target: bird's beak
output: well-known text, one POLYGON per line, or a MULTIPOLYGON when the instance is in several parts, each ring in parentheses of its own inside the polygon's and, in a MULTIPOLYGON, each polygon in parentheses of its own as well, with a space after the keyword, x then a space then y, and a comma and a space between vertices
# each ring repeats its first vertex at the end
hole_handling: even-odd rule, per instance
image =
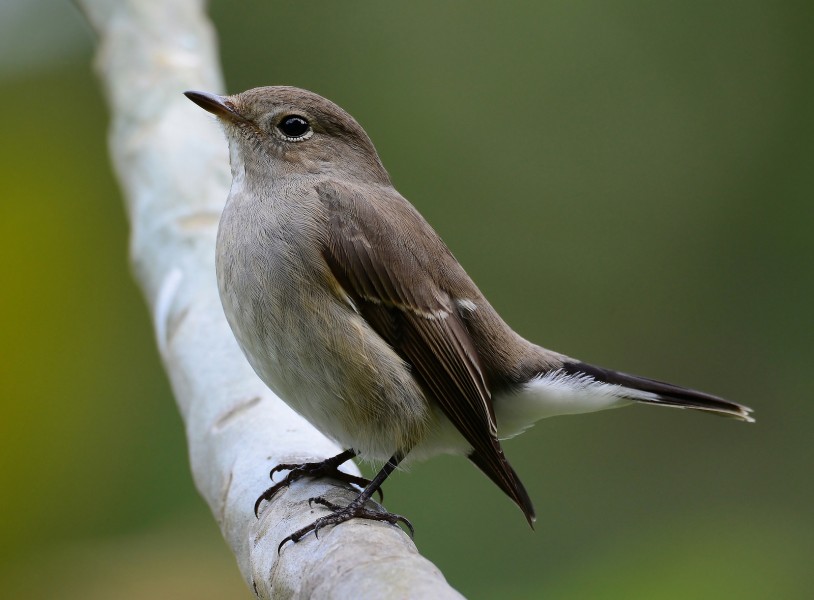
POLYGON ((184 95, 202 108, 220 118, 232 121, 246 121, 245 117, 238 113, 231 101, 226 97, 199 91, 185 91, 184 95))

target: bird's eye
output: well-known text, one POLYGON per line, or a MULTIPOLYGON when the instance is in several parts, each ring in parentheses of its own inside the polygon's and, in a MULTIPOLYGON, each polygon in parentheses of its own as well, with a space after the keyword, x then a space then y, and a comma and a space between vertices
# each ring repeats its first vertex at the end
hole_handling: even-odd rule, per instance
POLYGON ((304 117, 297 115, 290 115, 282 118, 277 125, 278 130, 287 138, 291 140, 299 140, 304 138, 312 131, 309 123, 304 117))

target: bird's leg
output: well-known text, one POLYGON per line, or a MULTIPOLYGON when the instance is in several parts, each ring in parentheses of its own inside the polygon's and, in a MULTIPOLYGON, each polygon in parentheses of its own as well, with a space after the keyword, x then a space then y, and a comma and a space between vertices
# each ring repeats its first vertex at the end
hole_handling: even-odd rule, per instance
MULTIPOLYGON (((279 490, 304 477, 316 478, 321 477, 328 477, 364 488, 371 483, 368 479, 346 473, 338 469, 339 466, 357 455, 356 450, 348 449, 335 456, 319 462, 282 464, 277 465, 271 470, 269 475, 272 481, 276 472, 288 470, 289 472, 281 481, 273 485, 263 492, 255 502, 254 511, 257 517, 260 504, 264 501, 269 501, 279 490)), ((380 499, 383 499, 383 494, 379 488, 380 499)))
POLYGON ((331 510, 332 514, 322 517, 285 538, 278 547, 278 553, 283 545, 289 541, 296 543, 306 535, 313 531, 318 538, 318 531, 327 525, 337 525, 354 518, 358 518, 381 521, 396 525, 401 522, 409 529, 411 538, 415 532, 411 523, 403 516, 387 512, 379 512, 366 508, 365 504, 380 487, 384 481, 404 457, 406 453, 396 453, 369 483, 354 501, 344 508, 318 497, 309 499, 309 504, 316 503, 325 506, 331 510))

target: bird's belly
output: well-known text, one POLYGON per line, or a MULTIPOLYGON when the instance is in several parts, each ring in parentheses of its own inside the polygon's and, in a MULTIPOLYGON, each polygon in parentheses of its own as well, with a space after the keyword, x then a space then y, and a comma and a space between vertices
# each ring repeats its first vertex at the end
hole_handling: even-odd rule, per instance
POLYGON ((350 305, 338 298, 328 285, 318 280, 302 280, 302 274, 280 272, 280 264, 261 285, 240 286, 240 290, 253 289, 251 297, 236 294, 227 286, 222 286, 221 295, 227 318, 245 355, 258 375, 281 399, 323 433, 344 448, 354 448, 363 458, 385 460, 398 451, 407 451, 422 441, 433 427, 435 416, 407 366, 350 305))

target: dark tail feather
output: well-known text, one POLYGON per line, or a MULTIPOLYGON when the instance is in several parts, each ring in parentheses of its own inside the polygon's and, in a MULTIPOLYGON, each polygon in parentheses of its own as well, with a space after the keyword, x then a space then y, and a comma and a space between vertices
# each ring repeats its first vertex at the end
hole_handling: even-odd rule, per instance
POLYGON ((754 422, 751 408, 724 399, 710 394, 647 378, 627 374, 579 362, 570 362, 562 365, 561 370, 574 376, 588 376, 599 382, 616 385, 631 390, 630 399, 645 403, 703 411, 748 422, 754 422), (639 395, 635 392, 646 392, 639 395))

